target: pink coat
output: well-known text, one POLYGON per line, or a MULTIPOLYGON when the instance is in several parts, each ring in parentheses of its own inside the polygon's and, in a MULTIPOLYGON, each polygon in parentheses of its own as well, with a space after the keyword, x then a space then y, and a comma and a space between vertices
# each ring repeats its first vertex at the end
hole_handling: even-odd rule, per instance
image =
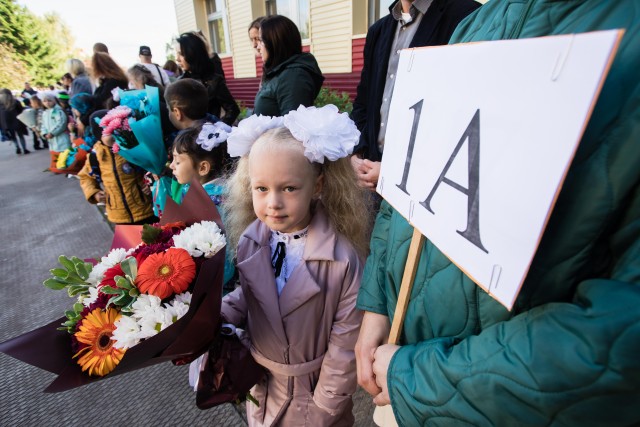
POLYGON ((363 314, 355 308, 363 264, 352 245, 341 235, 337 235, 319 203, 310 225, 301 263, 296 267, 278 298, 269 245, 270 231, 259 219, 249 226, 240 240, 238 248, 238 268, 241 286, 223 299, 222 314, 227 321, 236 325, 245 325, 251 337, 253 356, 270 371, 264 380, 253 388, 251 393, 260 402, 260 406, 247 402, 248 422, 250 426, 351 426, 354 422, 351 397, 357 386, 354 348, 363 314))

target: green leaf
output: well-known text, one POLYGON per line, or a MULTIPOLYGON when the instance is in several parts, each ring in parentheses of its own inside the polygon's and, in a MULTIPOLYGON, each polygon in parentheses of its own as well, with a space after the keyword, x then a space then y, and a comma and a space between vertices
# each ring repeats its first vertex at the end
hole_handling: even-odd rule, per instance
POLYGON ((50 278, 50 279, 45 280, 43 283, 44 286, 54 290, 60 290, 65 288, 68 284, 55 279, 50 278))
POLYGON ((84 305, 81 303, 75 303, 73 306, 73 310, 77 313, 79 314, 80 313, 84 310, 84 305))
POLYGON ((130 257, 121 262, 121 267, 124 273, 132 279, 130 280, 134 280, 137 275, 137 261, 134 257, 130 257))
POLYGON ((80 293, 87 292, 88 288, 88 285, 84 285, 74 284, 75 285, 70 285, 68 288, 68 293, 70 297, 72 297, 80 293))
POLYGON ((87 279, 89 274, 85 267, 84 263, 80 262, 75 264, 75 270, 77 274, 83 281, 87 279))
POLYGON ((70 272, 74 272, 75 271, 75 267, 72 261, 68 258, 63 255, 59 256, 58 261, 64 268, 70 272))
POLYGON ((65 316, 71 320, 73 318, 77 317, 77 312, 68 310, 64 312, 65 316))
POLYGON ((136 288, 131 288, 133 289, 129 290, 129 296, 134 297, 138 297, 140 294, 139 290, 136 288))
POLYGON ((100 288, 100 292, 110 295, 116 295, 121 294, 122 290, 120 289, 114 288, 110 286, 102 286, 104 287, 100 288))
POLYGON ((83 263, 84 267, 84 268, 87 274, 85 278, 81 276, 84 280, 88 279, 89 276, 93 269, 93 264, 87 262, 83 263))
POLYGON ((121 295, 114 297, 109 300, 109 303, 115 305, 119 306, 126 305, 128 302, 128 295, 124 294, 121 294, 121 295))
POLYGON ((161 229, 152 226, 147 224, 145 224, 141 233, 141 237, 143 242, 147 244, 151 244, 155 243, 157 236, 161 233, 161 229))
POLYGON ((66 279, 68 276, 68 272, 66 269, 58 268, 54 268, 50 270, 50 273, 54 276, 56 276, 61 279, 66 279))
POLYGON ((115 282, 117 287, 122 289, 126 289, 127 290, 132 288, 132 286, 130 282, 127 278, 120 276, 115 276, 115 282))

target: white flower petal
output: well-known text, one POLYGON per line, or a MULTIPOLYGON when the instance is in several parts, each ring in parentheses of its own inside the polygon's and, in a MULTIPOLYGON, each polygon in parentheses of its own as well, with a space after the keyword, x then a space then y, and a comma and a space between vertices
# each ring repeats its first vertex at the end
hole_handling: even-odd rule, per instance
POLYGON ((140 342, 140 327, 134 318, 124 315, 113 324, 117 327, 116 328, 113 333, 112 338, 115 348, 122 349, 131 348, 140 342))
POLYGON ((226 245, 226 241, 219 228, 215 222, 211 221, 204 221, 193 225, 181 231, 179 235, 174 235, 173 239, 175 247, 185 249, 189 255, 196 258, 202 256, 206 258, 211 258, 226 245))

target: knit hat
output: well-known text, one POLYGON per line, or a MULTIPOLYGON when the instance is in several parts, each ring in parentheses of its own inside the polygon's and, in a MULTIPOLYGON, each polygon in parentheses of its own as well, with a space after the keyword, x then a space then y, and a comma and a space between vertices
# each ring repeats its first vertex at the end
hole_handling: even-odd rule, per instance
POLYGON ((93 96, 87 93, 83 92, 73 96, 70 100, 70 104, 72 108, 76 109, 81 114, 85 114, 94 108, 94 101, 93 96))
POLYGON ((57 95, 58 98, 62 100, 69 100, 70 98, 68 93, 64 91, 60 91, 57 95))
POLYGON ((152 56, 150 48, 147 46, 140 46, 139 51, 139 55, 148 56, 152 56))

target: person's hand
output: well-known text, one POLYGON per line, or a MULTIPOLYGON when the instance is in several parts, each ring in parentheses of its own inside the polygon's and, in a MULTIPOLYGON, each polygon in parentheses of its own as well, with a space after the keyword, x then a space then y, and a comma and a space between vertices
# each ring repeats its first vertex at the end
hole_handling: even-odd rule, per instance
POLYGON ((382 406, 391 404, 388 392, 387 375, 389 365, 393 356, 400 348, 398 345, 386 344, 377 348, 374 354, 373 371, 376 382, 381 391, 380 393, 375 396, 373 401, 375 405, 382 406))
POLYGON ((350 158, 351 164, 353 169, 356 174, 358 185, 364 188, 369 188, 368 182, 365 175, 369 172, 369 167, 365 166, 364 159, 360 158, 356 155, 352 155, 350 158))
POLYGON ((112 147, 115 142, 115 140, 112 135, 103 135, 101 139, 104 145, 109 146, 107 147, 112 147))
POLYGON ((355 348, 358 384, 364 388, 370 395, 376 396, 380 394, 383 390, 377 384, 373 368, 375 350, 387 341, 390 328, 389 318, 387 316, 371 312, 365 312, 361 326, 358 339, 355 348))
POLYGON ((151 195, 151 189, 149 185, 143 180, 143 181, 141 184, 141 190, 143 193, 144 194, 148 196, 151 195))
POLYGON ((364 187, 373 191, 376 189, 380 173, 381 162, 375 162, 364 158, 362 168, 367 171, 359 177, 359 182, 361 182, 365 185, 360 185, 364 187))
POLYGON ((93 197, 96 203, 104 203, 106 199, 106 197, 104 191, 99 191, 93 195, 93 197))

